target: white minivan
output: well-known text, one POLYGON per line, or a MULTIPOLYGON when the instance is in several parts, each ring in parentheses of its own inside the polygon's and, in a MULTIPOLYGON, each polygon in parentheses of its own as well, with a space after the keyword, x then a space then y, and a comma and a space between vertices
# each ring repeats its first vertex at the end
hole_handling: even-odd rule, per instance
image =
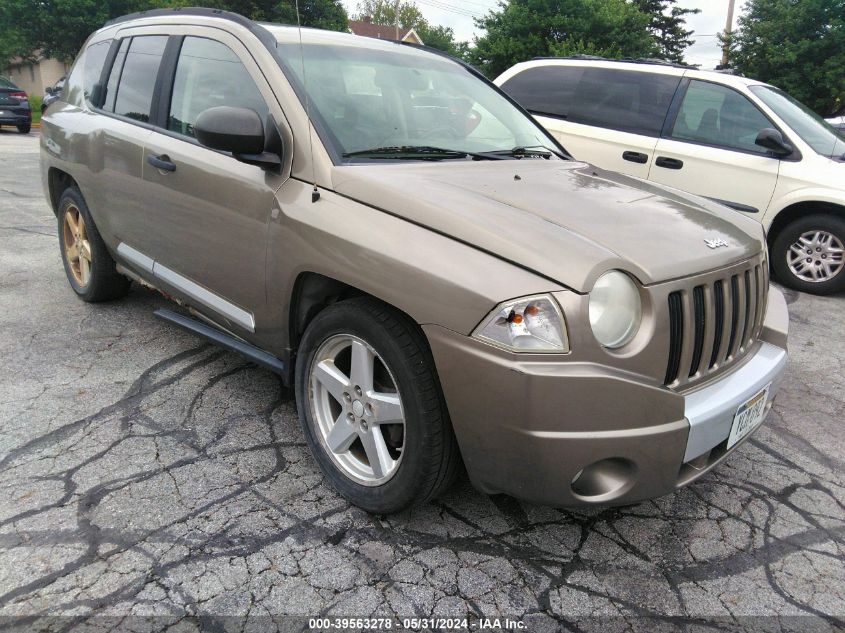
POLYGON ((494 82, 533 115, 578 160, 701 195, 761 220, 767 232, 772 269, 781 282, 796 289, 823 295, 845 289, 845 132, 836 130, 808 108, 775 87, 740 76, 651 61, 618 61, 578 57, 537 59, 515 65, 494 82))

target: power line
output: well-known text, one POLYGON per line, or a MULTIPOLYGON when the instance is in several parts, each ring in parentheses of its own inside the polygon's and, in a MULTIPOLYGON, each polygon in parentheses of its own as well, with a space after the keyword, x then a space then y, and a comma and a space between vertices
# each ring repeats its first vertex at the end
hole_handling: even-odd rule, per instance
POLYGON ((427 6, 445 11, 466 17, 479 18, 483 17, 482 14, 477 12, 450 4, 441 0, 415 0, 418 2, 427 6))

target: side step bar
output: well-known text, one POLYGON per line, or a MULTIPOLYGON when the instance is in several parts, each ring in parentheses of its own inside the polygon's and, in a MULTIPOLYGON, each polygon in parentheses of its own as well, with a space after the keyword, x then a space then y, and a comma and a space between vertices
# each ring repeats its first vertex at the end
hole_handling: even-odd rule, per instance
POLYGON ((153 315, 162 320, 178 326, 223 348, 241 354, 256 364, 279 374, 287 381, 289 377, 285 364, 282 360, 262 350, 220 330, 197 320, 172 311, 167 309, 157 309, 153 315))

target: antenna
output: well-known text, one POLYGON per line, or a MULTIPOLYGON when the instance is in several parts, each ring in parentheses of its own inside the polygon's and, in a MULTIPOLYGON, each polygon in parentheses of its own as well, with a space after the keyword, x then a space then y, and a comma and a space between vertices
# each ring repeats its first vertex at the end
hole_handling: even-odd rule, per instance
POLYGON ((299 0, 295 0, 295 4, 299 41, 301 66, 302 72, 306 114, 308 121, 308 129, 309 149, 312 172, 312 181, 313 185, 312 196, 312 203, 316 203, 320 198, 320 194, 316 182, 316 170, 314 158, 313 146, 312 123, 310 111, 310 98, 307 87, 306 69, 304 61, 304 54, 302 36, 302 29, 300 19, 299 0))

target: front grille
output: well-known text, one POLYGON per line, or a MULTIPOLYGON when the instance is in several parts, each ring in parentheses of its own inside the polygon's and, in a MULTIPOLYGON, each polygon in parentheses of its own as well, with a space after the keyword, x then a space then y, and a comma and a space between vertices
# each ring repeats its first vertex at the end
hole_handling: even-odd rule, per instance
POLYGON ((690 282, 691 287, 673 291, 668 296, 669 328, 669 349, 665 385, 672 387, 682 386, 701 379, 741 358, 759 335, 765 311, 765 302, 767 297, 768 277, 765 266, 758 261, 748 262, 746 269, 733 267, 721 278, 714 279, 710 275, 705 283, 690 282))

